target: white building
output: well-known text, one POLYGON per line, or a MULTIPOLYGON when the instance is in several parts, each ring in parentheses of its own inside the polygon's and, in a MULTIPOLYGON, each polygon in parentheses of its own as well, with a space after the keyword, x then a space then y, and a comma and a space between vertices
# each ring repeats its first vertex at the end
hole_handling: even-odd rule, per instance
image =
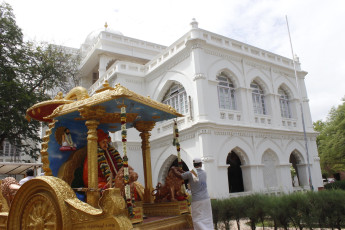
MULTIPOLYGON (((180 133, 181 155, 186 167, 191 170, 193 157, 202 157, 204 161, 203 168, 208 172, 208 187, 211 197, 227 197, 235 192, 289 192, 300 189, 309 189, 308 159, 306 153, 300 106, 301 100, 304 113, 312 183, 315 190, 323 186, 319 161, 315 139, 317 135, 313 130, 304 78, 308 73, 300 69, 300 64, 297 60, 297 71, 300 94, 296 84, 293 63, 290 59, 199 28, 197 22, 193 20, 189 31, 168 47, 125 36, 119 32, 107 28, 91 33, 80 47, 83 57, 81 68, 81 85, 89 90, 89 94, 93 94, 106 80, 113 86, 118 83, 138 93, 164 103, 168 103, 185 116, 177 120, 180 133), (291 173, 291 165, 298 172, 293 184, 291 173)), ((176 147, 172 145, 173 135, 173 120, 157 123, 151 134, 151 146, 153 185, 163 181, 170 167, 177 158, 176 147)), ((128 136, 128 150, 129 162, 139 174, 143 175, 141 147, 141 141, 138 130, 130 129, 128 136)), ((121 139, 118 133, 112 137, 121 151, 121 139)), ((143 183, 143 176, 139 180, 143 183)))

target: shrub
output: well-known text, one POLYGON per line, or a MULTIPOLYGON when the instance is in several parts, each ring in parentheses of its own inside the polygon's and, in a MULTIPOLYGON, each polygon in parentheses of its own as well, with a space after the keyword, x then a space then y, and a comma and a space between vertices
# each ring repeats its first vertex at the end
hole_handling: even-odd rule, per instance
POLYGON ((245 202, 246 197, 239 197, 235 198, 230 198, 229 201, 229 206, 232 208, 230 209, 229 210, 231 217, 232 215, 232 220, 235 220, 237 225, 237 229, 240 230, 240 220, 245 217, 245 202))
POLYGON ((288 211, 287 209, 289 219, 296 229, 298 228, 301 230, 305 227, 305 223, 303 221, 303 215, 305 207, 308 205, 307 199, 305 194, 298 192, 299 193, 294 193, 287 196, 287 201, 288 211))
POLYGON ((219 219, 220 207, 223 202, 221 200, 211 199, 212 214, 213 218, 213 223, 216 230, 219 222, 219 219))
POLYGON ((224 225, 226 230, 230 229, 230 221, 233 217, 234 212, 231 210, 234 210, 234 208, 231 202, 231 199, 224 199, 222 203, 220 213, 220 220, 224 225))
POLYGON ((244 204, 245 208, 244 215, 249 218, 250 222, 251 230, 255 230, 256 226, 256 223, 261 222, 264 228, 264 222, 265 218, 267 215, 267 205, 266 205, 268 198, 266 195, 260 194, 255 194, 253 195, 247 196, 245 200, 244 199, 244 204))
POLYGON ((335 190, 331 191, 324 191, 326 199, 324 199, 324 205, 327 201, 328 205, 327 204, 328 209, 326 213, 326 217, 328 226, 332 228, 336 228, 341 229, 342 225, 344 225, 345 213, 345 192, 341 190, 335 190))
POLYGON ((270 207, 274 210, 271 213, 271 215, 274 215, 278 225, 283 227, 283 228, 287 230, 290 222, 289 213, 289 204, 288 199, 289 199, 288 195, 283 195, 279 197, 274 197, 273 207, 270 207))
POLYGON ((329 184, 324 185, 324 188, 327 190, 331 190, 338 189, 345 190, 345 180, 341 181, 336 181, 332 183, 327 183, 329 184))
POLYGON ((296 193, 279 196, 268 196, 260 194, 256 194, 248 196, 221 200, 212 200, 213 219, 216 229, 220 223, 223 223, 226 229, 230 229, 229 220, 236 220, 237 228, 240 230, 239 220, 243 219, 249 219, 250 223, 251 229, 255 229, 258 222, 262 223, 263 227, 266 220, 272 220, 275 228, 282 227, 287 230, 290 224, 300 229, 307 228, 311 229, 316 227, 317 224, 319 228, 336 228, 340 229, 345 226, 345 191, 341 190, 325 190, 317 192, 296 193))

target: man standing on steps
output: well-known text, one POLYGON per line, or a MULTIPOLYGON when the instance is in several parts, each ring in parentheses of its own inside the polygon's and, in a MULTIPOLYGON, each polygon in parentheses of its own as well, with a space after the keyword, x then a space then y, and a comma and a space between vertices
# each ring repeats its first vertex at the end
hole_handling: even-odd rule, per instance
POLYGON ((201 158, 193 158, 193 164, 194 168, 190 171, 186 172, 179 168, 175 166, 173 170, 176 176, 185 180, 188 180, 190 185, 192 196, 191 208, 193 224, 195 230, 213 230, 213 223, 211 203, 207 188, 207 184, 206 181, 207 177, 206 173, 202 168, 202 162, 201 158))

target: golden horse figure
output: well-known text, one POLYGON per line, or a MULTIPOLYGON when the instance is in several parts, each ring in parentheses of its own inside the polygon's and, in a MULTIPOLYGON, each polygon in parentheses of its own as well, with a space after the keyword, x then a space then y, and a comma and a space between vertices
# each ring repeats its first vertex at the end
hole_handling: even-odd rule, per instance
POLYGON ((45 175, 37 177, 20 186, 16 185, 16 181, 10 180, 3 181, 2 192, 0 198, 0 229, 18 230, 23 229, 71 229, 75 230, 84 229, 171 229, 192 228, 191 216, 184 201, 178 201, 155 204, 153 195, 151 160, 149 138, 149 132, 153 129, 156 122, 170 119, 182 116, 171 107, 137 94, 118 84, 113 89, 106 81, 102 89, 98 90, 94 95, 90 96, 84 88, 78 87, 71 90, 64 98, 61 92, 52 100, 39 103, 34 105, 27 110, 27 119, 39 120, 48 124, 48 129, 41 145, 41 157, 45 175), (122 127, 122 135, 126 134, 121 124, 139 131, 142 139, 142 147, 144 175, 138 175, 129 165, 125 147, 122 154, 106 145, 104 138, 100 138, 98 134, 100 129, 106 133, 119 131, 122 127), (144 215, 148 219, 152 216, 171 216, 157 221, 151 221, 145 222, 144 215), (137 180, 140 176, 144 177, 144 185, 139 184, 137 180), (123 115, 127 108, 125 123, 123 115), (99 184, 102 177, 104 184, 99 184), (166 213, 167 208, 172 211, 166 213))

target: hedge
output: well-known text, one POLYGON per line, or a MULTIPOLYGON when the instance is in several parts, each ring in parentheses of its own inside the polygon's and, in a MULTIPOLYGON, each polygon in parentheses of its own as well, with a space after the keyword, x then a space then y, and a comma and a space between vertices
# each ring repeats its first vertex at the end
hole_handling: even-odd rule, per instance
POLYGON ((345 190, 345 180, 341 180, 343 181, 337 181, 330 183, 326 183, 328 184, 324 185, 324 187, 326 190, 337 189, 345 190))
POLYGON ((333 228, 340 229, 345 227, 345 191, 341 190, 325 190, 317 192, 311 192, 286 194, 279 196, 272 196, 260 194, 255 194, 247 196, 241 197, 213 200, 212 201, 213 220, 215 229, 222 226, 226 229, 230 229, 230 220, 234 220, 237 224, 236 228, 240 230, 239 221, 244 219, 253 230, 258 226, 264 227, 268 224, 276 229, 281 228, 287 229, 290 227, 297 229, 310 228, 333 228))

